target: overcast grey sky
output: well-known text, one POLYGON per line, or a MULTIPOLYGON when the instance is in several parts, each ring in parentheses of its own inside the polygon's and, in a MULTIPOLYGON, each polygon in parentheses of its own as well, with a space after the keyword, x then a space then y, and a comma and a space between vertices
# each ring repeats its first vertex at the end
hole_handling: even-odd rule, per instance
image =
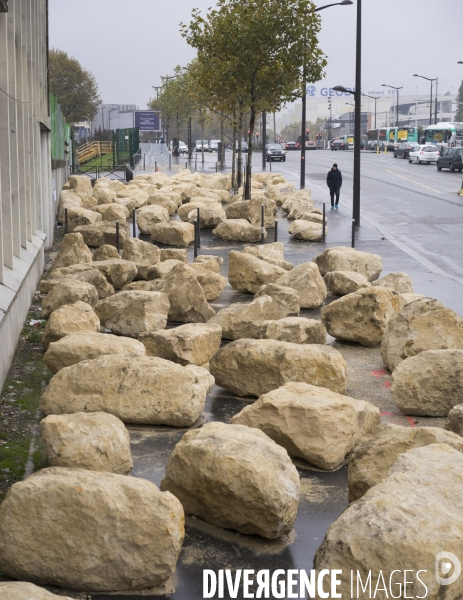
MULTIPOLYGON (((81 64, 95 75, 104 103, 137 104, 144 109, 147 101, 154 93, 151 86, 160 86, 160 76, 170 73, 177 64, 186 65, 195 55, 179 33, 179 22, 189 22, 192 8, 198 8, 205 12, 216 0, 81 0, 50 0, 50 45, 65 51, 79 60, 81 64)), ((429 82, 413 77, 414 72, 432 78, 439 77, 439 93, 456 93, 463 78, 463 66, 456 63, 463 58, 463 39, 462 34, 463 0, 363 0, 363 45, 362 88, 365 93, 383 90, 381 83, 404 87, 403 93, 429 93, 429 82)), ((356 8, 352 6, 338 6, 322 11, 322 30, 320 36, 320 46, 328 57, 325 81, 315 84, 319 96, 320 88, 338 85, 353 86, 355 79, 355 34, 356 8)), ((317 5, 330 3, 326 0, 318 0, 317 5)))

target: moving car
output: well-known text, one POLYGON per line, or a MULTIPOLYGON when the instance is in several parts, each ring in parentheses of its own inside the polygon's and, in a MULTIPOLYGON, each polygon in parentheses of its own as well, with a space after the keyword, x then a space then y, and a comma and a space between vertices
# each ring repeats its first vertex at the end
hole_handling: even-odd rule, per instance
POLYGON ((306 150, 317 150, 317 146, 315 142, 313 141, 306 141, 306 150))
POLYGON ((183 141, 179 141, 178 150, 180 154, 188 154, 188 146, 183 141))
POLYGON ((286 160, 285 152, 280 144, 268 144, 266 147, 266 160, 270 162, 278 161, 285 162, 286 160))
POLYGON ((410 151, 418 144, 408 142, 404 142, 399 144, 397 148, 394 151, 394 158, 398 158, 399 157, 404 159, 409 157, 410 151))
POLYGON ((334 151, 340 150, 344 150, 348 149, 348 146, 345 141, 341 138, 336 138, 331 141, 330 146, 331 150, 334 151))
POLYGON ((210 140, 209 145, 209 151, 210 153, 214 152, 218 152, 218 146, 220 142, 220 140, 210 140))
POLYGON ((438 159, 436 165, 439 172, 443 168, 448 168, 451 172, 458 171, 463 172, 463 148, 450 147, 443 150, 442 155, 438 159))
POLYGON ((291 141, 285 143, 285 148, 287 151, 292 150, 298 150, 300 145, 293 141, 291 141))
POLYGON ((204 152, 208 152, 209 148, 207 140, 196 140, 195 151, 196 152, 201 152, 204 148, 204 152))
POLYGON ((439 152, 437 147, 432 145, 416 145, 409 153, 409 163, 415 162, 419 164, 426 163, 431 163, 433 162, 437 164, 437 161, 439 157, 439 152))

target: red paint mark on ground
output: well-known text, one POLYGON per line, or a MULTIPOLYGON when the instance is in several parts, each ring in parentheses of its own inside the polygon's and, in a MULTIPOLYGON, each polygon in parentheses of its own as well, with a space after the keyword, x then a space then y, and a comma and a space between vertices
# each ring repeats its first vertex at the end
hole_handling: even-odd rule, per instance
POLYGON ((401 413, 396 413, 388 411, 381 411, 381 416, 392 416, 390 417, 398 416, 402 416, 401 413))
POLYGON ((391 383, 389 381, 386 381, 383 383, 383 387, 386 388, 391 388, 391 383))
POLYGON ((388 375, 388 371, 384 370, 385 369, 381 369, 379 370, 373 370, 369 373, 373 376, 377 378, 380 378, 384 376, 388 375))
POLYGON ((407 419, 409 421, 410 427, 415 427, 415 423, 412 417, 408 416, 407 419))

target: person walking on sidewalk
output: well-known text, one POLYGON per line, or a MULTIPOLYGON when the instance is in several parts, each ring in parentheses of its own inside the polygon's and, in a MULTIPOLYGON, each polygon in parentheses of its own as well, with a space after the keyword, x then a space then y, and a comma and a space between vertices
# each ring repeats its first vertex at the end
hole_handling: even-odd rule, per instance
POLYGON ((331 210, 338 209, 339 199, 340 193, 340 189, 342 185, 342 175, 336 163, 334 163, 332 169, 328 172, 326 181, 330 191, 331 203, 331 210), (336 194, 336 200, 333 199, 336 194))

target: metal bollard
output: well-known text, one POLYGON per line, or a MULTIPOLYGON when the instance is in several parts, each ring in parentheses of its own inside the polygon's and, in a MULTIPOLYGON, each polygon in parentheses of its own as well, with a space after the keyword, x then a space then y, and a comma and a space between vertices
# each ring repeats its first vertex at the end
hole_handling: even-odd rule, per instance
POLYGON ((216 162, 216 169, 215 170, 217 174, 218 171, 218 162, 216 162))
POLYGON ((269 160, 269 163, 270 171, 272 171, 272 160, 269 160))
POLYGON ((323 212, 322 216, 323 220, 322 225, 322 243, 325 243, 326 239, 326 227, 325 216, 326 212, 325 203, 323 203, 323 212))
POLYGON ((354 248, 355 248, 355 219, 352 219, 352 242, 351 247, 354 248))
POLYGON ((155 159, 155 172, 157 172, 158 171, 157 166, 157 162, 155 159))
POLYGON ((119 255, 119 222, 120 221, 116 220, 116 248, 119 255))
POLYGON ((146 155, 147 154, 143 153, 143 168, 145 171, 145 159, 146 155))
POLYGON ((197 220, 195 220, 194 223, 194 258, 195 260, 198 255, 198 248, 197 243, 198 233, 197 220))
POLYGON ((266 234, 265 225, 265 206, 266 205, 262 204, 261 211, 261 244, 264 244, 265 240, 265 232, 266 234))
POLYGON ((278 240, 278 220, 275 220, 274 237, 274 242, 277 242, 278 240))
POLYGON ((171 165, 172 157, 171 153, 169 153, 169 171, 171 171, 171 165))
POLYGON ((185 169, 188 169, 188 161, 186 161, 185 165, 185 169))
POLYGON ((134 207, 132 212, 133 224, 133 238, 136 238, 136 210, 134 207))
POLYGON ((195 172, 197 169, 197 153, 195 153, 195 172))
POLYGON ((199 250, 201 248, 200 235, 200 209, 198 206, 197 211, 197 246, 199 250))
POLYGON ((68 208, 65 208, 65 234, 69 233, 68 232, 68 208))

